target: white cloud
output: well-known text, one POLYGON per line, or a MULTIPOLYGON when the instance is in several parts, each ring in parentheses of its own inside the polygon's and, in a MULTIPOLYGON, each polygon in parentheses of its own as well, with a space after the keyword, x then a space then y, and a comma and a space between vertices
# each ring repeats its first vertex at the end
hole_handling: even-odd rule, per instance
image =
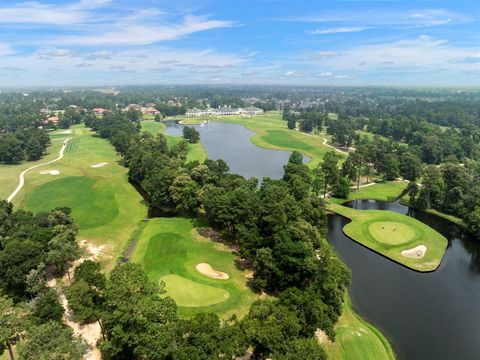
POLYGON ((113 31, 109 31, 102 34, 90 34, 75 36, 67 36, 54 39, 53 42, 57 43, 73 45, 90 46, 111 45, 109 46, 122 45, 145 45, 177 39, 193 33, 212 29, 230 27, 235 25, 232 21, 212 20, 203 17, 193 16, 190 15, 185 17, 181 23, 175 24, 149 25, 135 25, 119 26, 113 31))
POLYGON ((65 5, 33 1, 25 2, 10 6, 6 6, 0 7, 0 24, 24 24, 47 25, 72 25, 86 22, 90 22, 95 18, 91 16, 90 10, 106 5, 111 2, 108 0, 82 0, 82 1, 65 5))
POLYGON ((331 51, 320 51, 315 54, 316 56, 317 57, 323 59, 330 58, 340 56, 343 54, 341 52, 331 51))
POLYGON ((333 73, 329 71, 325 71, 321 72, 317 75, 320 77, 332 77, 333 75, 333 73))
POLYGON ((112 54, 111 52, 106 50, 102 50, 102 51, 95 52, 91 54, 88 58, 90 60, 98 60, 100 59, 105 60, 109 60, 112 58, 112 54))
POLYGON ((347 75, 336 75, 335 78, 338 79, 348 79, 351 78, 347 75))
POLYGON ((296 21, 320 23, 332 23, 345 24, 357 26, 390 27, 405 27, 409 28, 426 27, 431 27, 454 23, 462 23, 472 21, 472 17, 443 9, 400 10, 372 9, 370 10, 347 11, 341 10, 322 11, 322 13, 317 15, 310 15, 286 19, 290 21, 296 21))
POLYGON ((303 74, 301 72, 297 71, 287 71, 284 75, 284 76, 289 77, 296 77, 303 76, 303 74))
POLYGON ((357 26, 355 27, 339 27, 323 29, 314 29, 316 30, 307 31, 308 34, 315 35, 337 34, 342 33, 350 33, 361 32, 372 28, 368 27, 357 26))
POLYGON ((79 55, 75 52, 71 50, 65 49, 54 49, 52 50, 46 50, 38 52, 37 55, 40 58, 45 59, 57 57, 72 57, 77 56, 79 55))
POLYGON ((13 50, 12 49, 9 45, 2 43, 0 43, 0 56, 3 56, 13 54, 13 50))

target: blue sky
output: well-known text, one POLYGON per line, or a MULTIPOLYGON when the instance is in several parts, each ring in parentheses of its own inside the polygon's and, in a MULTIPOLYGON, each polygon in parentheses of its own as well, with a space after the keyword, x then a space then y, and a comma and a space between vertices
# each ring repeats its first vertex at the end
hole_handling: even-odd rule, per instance
POLYGON ((319 85, 480 86, 480 0, 435 1, 383 0, 370 1, 286 0, 67 0, 18 1, 2 0, 0 4, 0 86, 55 86, 153 84, 272 84, 319 85))

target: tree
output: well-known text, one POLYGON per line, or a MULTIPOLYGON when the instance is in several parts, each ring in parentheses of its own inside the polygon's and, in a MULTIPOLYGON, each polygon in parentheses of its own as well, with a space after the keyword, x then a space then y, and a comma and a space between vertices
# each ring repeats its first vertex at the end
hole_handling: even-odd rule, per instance
POLYGON ((85 280, 81 278, 65 289, 65 294, 68 300, 68 307, 73 313, 73 319, 77 322, 87 322, 99 321, 100 326, 101 324, 99 314, 101 310, 95 302, 95 293, 85 280))
POLYGON ((28 313, 25 310, 15 306, 10 298, 3 296, 0 299, 0 350, 3 350, 2 347, 6 347, 9 351, 10 359, 14 360, 13 346, 20 340, 25 326, 25 321, 28 313))
POLYGON ((285 351, 281 352, 275 352, 272 357, 277 360, 295 360, 299 359, 306 360, 326 360, 327 356, 321 345, 319 343, 317 339, 313 338, 304 339, 300 337, 299 339, 295 339, 288 342, 285 347, 285 351))
POLYGON ((112 270, 104 293, 105 303, 105 311, 103 315, 103 328, 105 339, 101 344, 101 349, 107 357, 130 359, 137 357, 143 357, 141 352, 149 350, 151 340, 159 341, 165 339, 165 348, 171 341, 172 334, 170 324, 177 320, 176 304, 170 297, 164 297, 163 283, 157 284, 150 282, 146 273, 142 266, 138 264, 128 263, 123 265, 119 265, 112 270))
POLYGON ((43 154, 44 152, 44 147, 41 143, 39 138, 35 137, 30 137, 27 142, 26 144, 26 148, 25 150, 27 155, 27 159, 30 161, 39 160, 43 154))
POLYGON ((38 324, 45 323, 49 321, 55 321, 59 322, 62 318, 64 312, 64 308, 60 303, 57 292, 53 289, 50 289, 44 294, 35 299, 33 312, 32 316, 38 324))
POLYGON ((383 174, 383 176, 384 180, 388 180, 389 181, 393 180, 397 178, 399 174, 399 165, 398 160, 396 156, 392 154, 386 154, 377 166, 378 171, 383 174))
POLYGON ((10 133, 6 133, 8 134, 0 135, 0 162, 7 164, 15 164, 20 162, 24 157, 24 153, 22 147, 22 143, 16 138, 14 134, 10 133))
POLYGON ((405 179, 411 181, 416 181, 421 175, 422 169, 422 165, 421 161, 418 156, 408 152, 403 154, 400 158, 400 175, 405 179))
POLYGON ((200 139, 200 135, 198 131, 195 128, 186 126, 183 129, 183 136, 188 142, 193 143, 198 143, 200 139))
POLYGON ((328 186, 336 182, 339 175, 338 164, 338 156, 332 151, 326 153, 323 159, 321 166, 321 170, 324 176, 324 197, 326 197, 327 190, 328 186))
POLYGON ((75 337, 71 328, 64 326, 60 323, 55 321, 50 322, 36 326, 31 327, 28 332, 25 340, 19 343, 17 348, 20 359, 56 360, 62 360, 66 359, 77 360, 81 360, 87 349, 83 341, 75 337))
POLYGON ((345 177, 339 177, 335 183, 333 185, 332 189, 332 193, 334 197, 346 199, 348 197, 350 190, 350 185, 349 180, 345 177))

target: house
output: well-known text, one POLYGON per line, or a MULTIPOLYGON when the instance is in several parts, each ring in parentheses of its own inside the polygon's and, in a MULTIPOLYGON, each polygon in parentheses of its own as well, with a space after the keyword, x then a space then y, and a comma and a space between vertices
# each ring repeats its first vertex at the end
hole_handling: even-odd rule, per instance
POLYGON ((264 110, 260 108, 252 106, 251 106, 244 109, 240 109, 242 114, 252 116, 260 115, 263 114, 264 110))
POLYGON ((132 103, 133 104, 130 104, 126 107, 125 107, 124 111, 134 110, 135 111, 141 111, 141 109, 142 109, 140 105, 132 103))
POLYGON ((207 115, 207 110, 203 110, 196 108, 192 108, 194 109, 188 109, 185 114, 187 116, 191 117, 198 116, 207 115))
POLYGON ((204 110, 195 108, 186 110, 185 115, 189 117, 209 115, 218 116, 240 116, 238 115, 254 116, 263 114, 263 109, 251 106, 244 109, 240 108, 232 108, 228 106, 223 106, 215 109, 209 108, 204 110))
POLYGON ((149 108, 148 108, 144 110, 143 109, 143 114, 146 115, 150 115, 155 116, 161 114, 159 113, 161 112, 156 109, 152 107, 151 107, 149 108))
POLYGON ((108 110, 101 108, 94 108, 93 110, 92 108, 92 113, 97 116, 103 115, 106 112, 108 112, 108 110))

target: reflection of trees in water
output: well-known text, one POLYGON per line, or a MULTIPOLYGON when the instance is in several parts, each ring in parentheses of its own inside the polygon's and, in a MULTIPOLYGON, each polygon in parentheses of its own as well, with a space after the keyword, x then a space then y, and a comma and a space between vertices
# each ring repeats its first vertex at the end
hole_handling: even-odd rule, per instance
POLYGON ((393 211, 413 217, 436 230, 448 239, 447 249, 450 248, 453 241, 461 241, 462 245, 471 256, 470 266, 471 270, 477 273, 480 273, 480 241, 472 236, 465 230, 453 223, 440 217, 420 210, 416 210, 400 204, 399 201, 389 202, 366 200, 354 200, 343 205, 360 210, 388 210, 393 211))

